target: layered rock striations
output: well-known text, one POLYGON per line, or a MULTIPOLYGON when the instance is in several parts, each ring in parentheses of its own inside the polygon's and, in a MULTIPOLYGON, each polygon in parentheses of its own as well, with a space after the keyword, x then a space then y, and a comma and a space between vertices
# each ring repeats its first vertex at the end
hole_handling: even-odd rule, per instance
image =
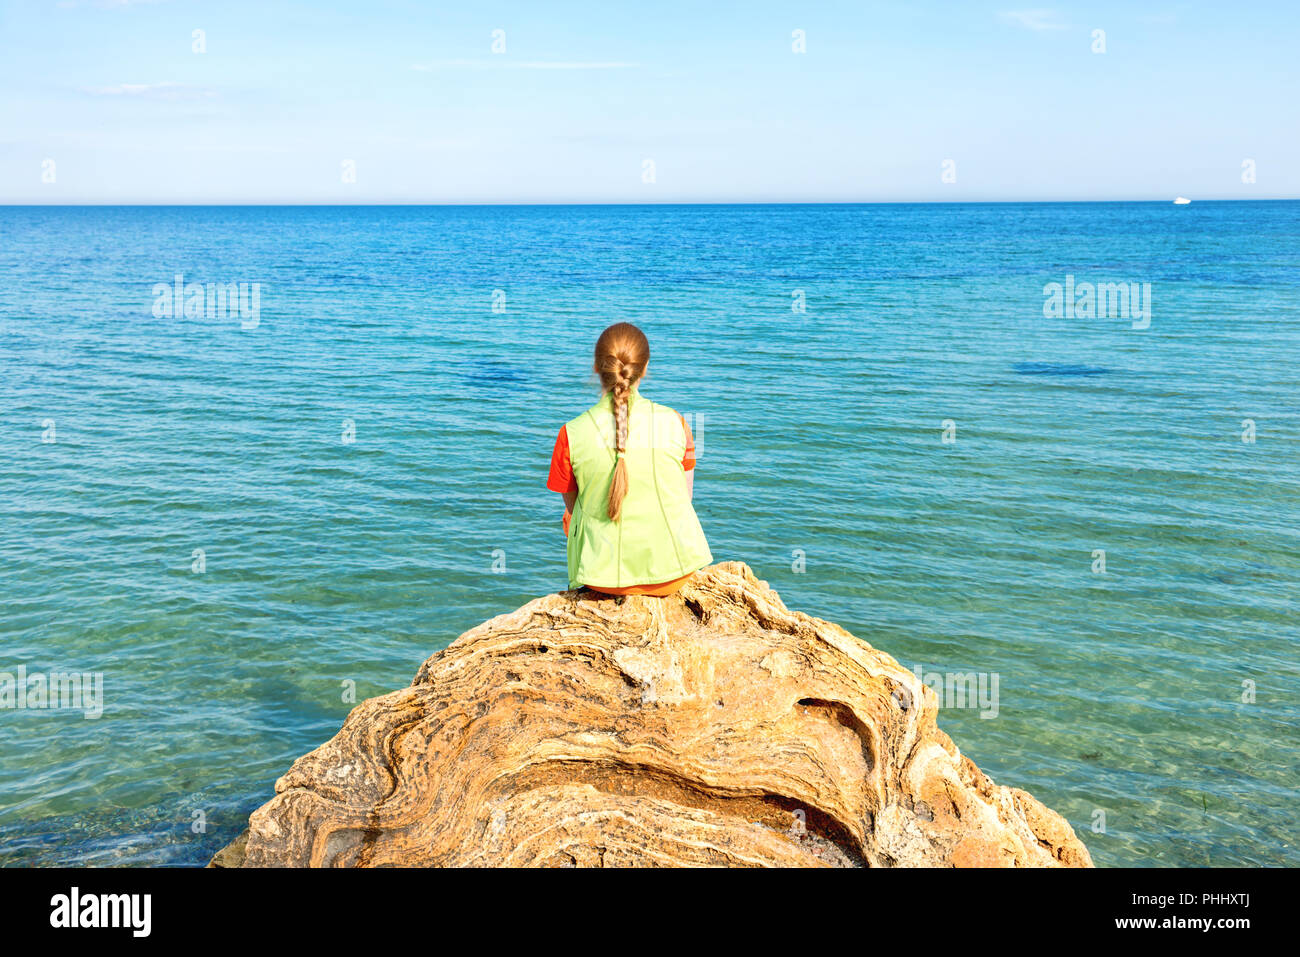
POLYGON ((675 597, 614 599, 583 590, 551 594, 476 627, 424 662, 411 686, 359 704, 333 739, 298 760, 276 784, 276 796, 252 813, 246 833, 212 860, 225 866, 1091 866, 1089 853, 1063 818, 1023 791, 993 783, 937 728, 935 694, 895 660, 835 625, 791 610, 741 562, 709 566, 675 597))

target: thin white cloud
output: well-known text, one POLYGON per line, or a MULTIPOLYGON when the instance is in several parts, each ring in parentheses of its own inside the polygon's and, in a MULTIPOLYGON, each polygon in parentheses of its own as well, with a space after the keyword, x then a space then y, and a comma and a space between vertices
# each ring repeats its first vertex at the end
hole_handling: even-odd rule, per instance
POLYGON ((83 92, 93 96, 116 96, 174 100, 211 98, 216 96, 215 91, 191 86, 173 81, 164 81, 155 83, 123 83, 109 86, 84 88, 83 92))
POLYGON ((466 59, 437 61, 413 64, 412 69, 419 72, 430 72, 440 70, 469 69, 515 69, 538 70, 593 70, 636 68, 639 64, 619 61, 514 61, 503 59, 466 59))
POLYGON ((1034 31, 1045 31, 1065 29, 1068 25, 1061 22, 1054 10, 1036 9, 1000 12, 998 16, 1004 22, 1019 26, 1034 31))
POLYGON ((165 2, 167 0, 88 0, 84 3, 79 0, 60 0, 56 5, 61 8, 70 9, 85 6, 92 6, 104 9, 115 9, 144 4, 153 4, 165 2))

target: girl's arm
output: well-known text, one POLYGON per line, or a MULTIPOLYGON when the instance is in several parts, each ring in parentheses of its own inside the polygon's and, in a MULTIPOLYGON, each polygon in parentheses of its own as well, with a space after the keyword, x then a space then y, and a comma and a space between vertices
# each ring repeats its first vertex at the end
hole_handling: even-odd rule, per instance
POLYGON ((547 487, 562 495, 565 507, 563 518, 563 525, 566 536, 568 535, 571 515, 577 499, 577 486, 572 474, 567 431, 566 427, 560 427, 552 455, 547 487))
POLYGON ((565 510, 562 522, 565 535, 569 535, 572 512, 577 498, 577 491, 567 492, 562 493, 565 506, 565 510))
POLYGON ((693 500, 693 493, 694 477, 695 471, 692 469, 685 472, 686 483, 688 494, 688 500, 693 500))

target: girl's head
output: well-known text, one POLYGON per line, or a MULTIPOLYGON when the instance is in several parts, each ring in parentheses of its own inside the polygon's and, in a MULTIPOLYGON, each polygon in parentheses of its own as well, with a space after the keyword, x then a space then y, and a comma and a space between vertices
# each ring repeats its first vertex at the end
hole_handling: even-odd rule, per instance
POLYGON ((648 340, 639 328, 629 323, 619 322, 605 329, 596 342, 594 357, 594 369, 599 376, 604 390, 625 397, 644 373, 649 360, 650 352, 648 340))
POLYGON ((594 369, 599 376, 604 390, 610 393, 616 422, 617 460, 609 492, 607 509, 610 520, 618 521, 621 514, 621 506, 627 491, 627 468, 624 456, 627 443, 628 415, 628 402, 631 391, 644 374, 650 357, 649 343, 642 331, 632 324, 620 322, 605 329, 598 339, 595 348, 594 369))

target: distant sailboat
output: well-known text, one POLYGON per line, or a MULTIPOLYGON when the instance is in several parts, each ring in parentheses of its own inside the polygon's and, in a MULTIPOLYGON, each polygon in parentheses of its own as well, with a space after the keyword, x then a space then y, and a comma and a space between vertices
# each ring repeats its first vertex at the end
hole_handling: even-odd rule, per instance
POLYGON ((1176 199, 1172 202, 1176 205, 1186 205, 1190 204, 1191 200, 1185 197, 1180 196, 1175 198, 1176 199))

